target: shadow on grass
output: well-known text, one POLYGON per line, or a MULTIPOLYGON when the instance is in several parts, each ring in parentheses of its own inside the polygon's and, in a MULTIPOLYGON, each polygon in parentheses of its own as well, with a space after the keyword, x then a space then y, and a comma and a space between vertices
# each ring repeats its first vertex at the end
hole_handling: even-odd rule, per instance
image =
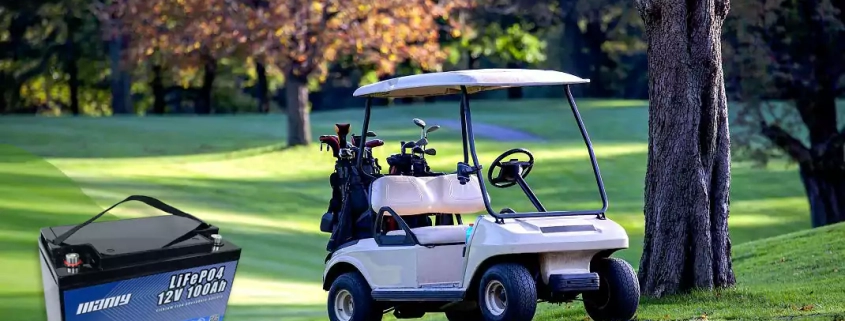
MULTIPOLYGON (((328 204, 330 189, 327 178, 293 180, 268 177, 261 180, 154 176, 135 178, 108 177, 104 180, 81 180, 79 184, 91 195, 110 195, 98 198, 103 204, 116 202, 131 194, 143 194, 155 197, 219 226, 224 236, 244 248, 233 295, 234 309, 250 315, 243 318, 252 320, 261 305, 269 315, 284 310, 294 311, 305 305, 306 314, 312 313, 310 306, 325 301, 325 294, 319 286, 328 235, 318 232, 318 220, 328 204)), ((7 308, 22 312, 42 308, 43 302, 34 302, 41 289, 36 250, 37 231, 40 227, 79 223, 102 210, 72 181, 46 162, 31 158, 29 162, 0 163, 0 181, 4 182, 2 190, 4 197, 0 202, 0 236, 0 256, 5 260, 0 279, 0 295, 21 294, 20 302, 0 305, 0 312, 7 308)), ((733 171, 732 198, 732 219, 741 219, 730 228, 734 244, 809 227, 802 191, 796 174, 791 171, 762 170, 739 167, 733 171), (797 199, 787 207, 775 208, 759 205, 782 199, 797 199)), ((635 153, 600 159, 611 205, 608 216, 626 227, 631 238, 631 249, 619 252, 619 256, 636 265, 639 260, 642 238, 642 195, 645 154, 635 153)), ((548 208, 562 209, 595 208, 600 203, 589 163, 585 160, 539 160, 528 181, 548 208)), ((494 208, 509 206, 521 210, 531 210, 531 205, 519 189, 491 189, 494 208)), ((119 215, 161 215, 154 210, 127 204, 114 210, 119 215)))

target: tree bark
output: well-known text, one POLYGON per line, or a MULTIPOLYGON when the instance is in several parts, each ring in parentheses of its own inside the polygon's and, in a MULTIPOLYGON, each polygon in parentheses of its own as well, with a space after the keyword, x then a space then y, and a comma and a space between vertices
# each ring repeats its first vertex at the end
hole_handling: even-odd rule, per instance
POLYGON ((309 99, 309 92, 307 86, 307 79, 288 73, 285 80, 286 96, 286 110, 288 121, 288 146, 307 145, 311 143, 311 132, 308 105, 309 99))
POLYGON ((210 114, 213 109, 213 100, 212 96, 213 92, 213 86, 216 76, 217 60, 207 56, 203 58, 204 62, 204 66, 203 83, 199 93, 198 103, 194 111, 198 114, 210 114))
POLYGON ((165 89, 163 84, 162 69, 161 65, 154 65, 152 68, 153 74, 153 78, 151 84, 152 89, 154 98, 153 110, 153 114, 161 115, 165 114, 166 110, 166 104, 165 89))
POLYGON ((270 109, 269 91, 269 87, 266 72, 265 66, 261 63, 256 61, 255 66, 258 79, 258 84, 257 82, 258 90, 259 106, 258 110, 262 113, 268 113, 270 109))
POLYGON ((685 292, 692 289, 709 289, 732 286, 736 282, 731 264, 731 244, 728 231, 730 173, 730 145, 720 41, 722 23, 729 9, 729 0, 701 1, 679 0, 637 0, 637 6, 644 21, 648 48, 649 92, 649 145, 644 208, 646 228, 639 277, 643 294, 656 297, 685 292))

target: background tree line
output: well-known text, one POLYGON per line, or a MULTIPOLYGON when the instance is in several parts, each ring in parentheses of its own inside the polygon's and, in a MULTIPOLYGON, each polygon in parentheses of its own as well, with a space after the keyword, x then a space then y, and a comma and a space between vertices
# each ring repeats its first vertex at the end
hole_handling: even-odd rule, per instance
MULTIPOLYGON (((392 77, 424 72, 478 68, 551 68, 591 79, 591 85, 577 89, 580 97, 628 99, 647 99, 649 83, 644 23, 634 1, 615 0, 321 0, 0 0, 0 114, 37 114, 58 115, 287 113, 289 145, 311 143, 308 112, 359 106, 350 95, 360 85, 392 77)), ((845 154, 845 128, 840 127, 837 99, 845 93, 845 3, 831 0, 751 0, 732 3, 721 33, 726 94, 731 105, 732 151, 735 159, 749 159, 763 164, 776 157, 797 163, 810 201, 814 227, 845 220, 845 154)), ((542 88, 479 94, 480 99, 507 99, 561 97, 561 91, 542 88)), ((407 104, 414 100, 398 100, 393 104, 407 104)))

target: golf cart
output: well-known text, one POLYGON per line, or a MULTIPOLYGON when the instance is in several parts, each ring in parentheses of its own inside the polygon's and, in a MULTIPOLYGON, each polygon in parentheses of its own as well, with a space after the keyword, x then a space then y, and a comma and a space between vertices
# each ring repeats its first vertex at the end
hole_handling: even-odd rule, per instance
POLYGON ((419 318, 430 312, 444 312, 450 321, 496 320, 525 321, 533 319, 538 302, 562 303, 575 300, 580 296, 590 317, 595 320, 630 320, 636 313, 639 300, 639 285, 633 269, 627 262, 610 256, 616 251, 628 247, 628 236, 622 227, 605 216, 608 202, 592 146, 570 90, 571 85, 590 81, 557 71, 514 69, 488 69, 430 73, 396 78, 357 88, 353 95, 367 98, 361 135, 347 142, 350 124, 336 124, 336 135, 324 135, 319 140, 329 146, 337 160, 332 176, 333 198, 321 223, 321 231, 331 233, 322 286, 328 293, 328 314, 331 321, 362 321, 381 320, 383 315, 392 311, 396 318, 419 318), (478 92, 512 87, 562 85, 588 150, 603 207, 596 210, 562 211, 546 209, 525 181, 534 166, 534 156, 527 149, 515 148, 502 153, 485 172, 479 164, 471 119, 469 96, 478 92), (385 144, 370 130, 371 100, 378 98, 420 97, 461 94, 460 110, 463 156, 452 173, 433 173, 425 162, 425 155, 432 156, 437 152, 427 148, 427 134, 439 127, 433 126, 427 129, 424 120, 414 119, 423 136, 418 141, 402 142, 400 152, 387 158, 390 168, 385 174, 371 150, 385 144), (487 189, 488 184, 498 188, 519 186, 536 209, 532 212, 517 212, 512 209, 494 210, 487 189), (462 215, 480 214, 473 224, 463 224, 462 215))

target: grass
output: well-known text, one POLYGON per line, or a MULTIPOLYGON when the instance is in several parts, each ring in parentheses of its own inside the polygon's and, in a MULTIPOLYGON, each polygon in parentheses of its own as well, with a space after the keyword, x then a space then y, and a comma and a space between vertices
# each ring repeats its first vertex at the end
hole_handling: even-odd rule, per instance
MULTIPOLYGON (((329 199, 328 175, 334 166, 330 155, 316 146, 284 149, 285 119, 277 115, 253 116, 174 117, 48 118, 12 117, 0 118, 0 256, 0 311, 19 320, 44 320, 35 242, 39 227, 80 222, 133 193, 153 196, 221 227, 223 235, 244 248, 226 320, 325 320, 325 293, 320 286, 327 235, 319 232, 318 223, 329 199)), ((784 166, 761 169, 734 163, 730 225, 741 289, 726 292, 718 299, 703 294, 654 302, 645 300, 641 313, 648 318, 692 319, 705 312, 714 317, 776 316, 844 312, 829 301, 844 297, 823 292, 819 284, 816 296, 802 297, 800 283, 784 287, 782 297, 770 278, 791 277, 782 269, 767 272, 768 280, 753 269, 793 246, 758 240, 809 228, 808 207, 796 171, 784 166), (783 307, 815 304, 811 312, 773 308, 774 301, 782 301, 783 307)), ((486 166, 503 151, 517 146, 531 149, 538 161, 528 180, 548 209, 589 209, 601 206, 587 156, 565 101, 479 101, 473 104, 473 121, 510 126, 547 138, 546 142, 497 142, 479 139, 477 146, 481 163, 486 166)), ((595 146, 610 201, 609 217, 625 226, 631 238, 631 248, 617 254, 636 266, 640 256, 643 229, 642 200, 647 144, 647 113, 642 101, 584 101, 579 105, 595 146)), ((398 142, 420 135, 410 118, 458 118, 456 104, 376 109, 371 126, 387 144, 375 153, 381 159, 397 151, 398 142)), ((429 161, 435 170, 452 171, 460 154, 459 131, 445 127, 428 138, 439 153, 429 161)), ((361 109, 312 115, 314 135, 333 133, 334 122, 351 122, 355 131, 360 130, 361 109)), ((515 188, 490 190, 494 208, 511 207, 521 211, 533 208, 520 190, 515 188)), ((543 305, 537 320, 584 319, 584 311, 575 304, 565 309, 543 305)), ((112 211, 117 218, 159 214, 139 204, 126 204, 112 211)), ((839 274, 820 274, 844 282, 839 274)), ((794 256, 796 261, 809 262, 809 258, 794 256)), ((842 247, 830 249, 841 257, 842 247)), ((795 255, 810 253, 804 248, 795 255)))

